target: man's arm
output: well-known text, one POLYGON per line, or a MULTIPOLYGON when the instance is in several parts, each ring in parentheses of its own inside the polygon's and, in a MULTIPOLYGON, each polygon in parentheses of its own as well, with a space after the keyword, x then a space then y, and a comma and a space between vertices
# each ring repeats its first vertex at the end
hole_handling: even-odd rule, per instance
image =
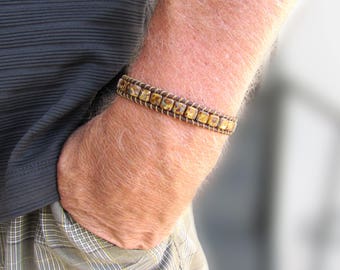
MULTIPOLYGON (((58 166, 58 185, 63 207, 85 228, 103 238, 123 248, 150 248, 169 235, 177 219, 192 200, 199 186, 215 165, 226 140, 225 136, 201 128, 195 127, 147 109, 117 96, 113 104, 105 111, 77 130, 69 139, 63 149, 58 166)), ((247 89, 268 50, 271 46, 294 0, 247 0, 243 1, 229 0, 191 0, 187 1, 175 0, 160 0, 150 24, 149 31, 140 54, 131 66, 129 72, 131 76, 227 114, 235 115, 238 111, 247 89)))

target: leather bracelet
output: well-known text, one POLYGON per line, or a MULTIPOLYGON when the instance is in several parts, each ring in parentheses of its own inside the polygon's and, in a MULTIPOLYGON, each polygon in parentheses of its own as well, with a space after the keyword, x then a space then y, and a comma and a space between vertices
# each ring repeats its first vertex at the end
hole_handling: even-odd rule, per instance
POLYGON ((117 87, 116 93, 121 96, 126 98, 134 102, 145 106, 151 109, 191 124, 224 134, 229 135, 235 131, 237 123, 237 118, 223 114, 195 103, 184 98, 173 94, 166 91, 149 85, 132 78, 124 74, 119 80, 117 87))

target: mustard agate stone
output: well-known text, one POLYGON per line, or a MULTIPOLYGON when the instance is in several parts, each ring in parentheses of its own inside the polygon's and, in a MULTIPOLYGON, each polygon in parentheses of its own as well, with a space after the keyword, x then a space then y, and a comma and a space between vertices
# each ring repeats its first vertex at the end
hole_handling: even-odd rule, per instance
POLYGON ((171 110, 174 104, 174 100, 170 98, 164 97, 160 105, 163 109, 168 111, 171 110))
POLYGON ((128 86, 128 82, 123 79, 119 79, 118 85, 118 89, 120 89, 122 91, 126 91, 126 87, 128 86))
POLYGON ((150 102, 150 103, 157 106, 160 105, 160 104, 162 100, 162 96, 160 94, 154 93, 151 95, 150 102))
POLYGON ((197 116, 196 120, 199 121, 199 122, 204 124, 207 123, 207 122, 209 118, 209 113, 204 111, 200 111, 197 116))
POLYGON ((141 95, 140 93, 139 99, 143 101, 147 101, 145 102, 149 101, 151 93, 151 91, 144 89, 143 91, 142 89, 141 95))
POLYGON ((228 126, 229 122, 229 120, 225 118, 221 118, 218 128, 224 130, 226 130, 228 126))
POLYGON ((183 115, 185 110, 187 106, 183 103, 176 101, 172 110, 175 114, 182 115, 183 115))
POLYGON ((128 92, 131 96, 138 97, 139 94, 141 90, 141 87, 137 85, 129 85, 128 90, 128 92))
POLYGON ((233 132, 236 128, 236 122, 230 121, 229 120, 228 128, 227 126, 228 131, 233 132))
POLYGON ((219 116, 212 114, 209 116, 208 122, 208 126, 209 125, 212 127, 217 127, 219 122, 219 116))
POLYGON ((190 106, 186 109, 185 113, 185 117, 187 117, 187 118, 192 120, 196 118, 198 111, 198 109, 194 107, 190 106))

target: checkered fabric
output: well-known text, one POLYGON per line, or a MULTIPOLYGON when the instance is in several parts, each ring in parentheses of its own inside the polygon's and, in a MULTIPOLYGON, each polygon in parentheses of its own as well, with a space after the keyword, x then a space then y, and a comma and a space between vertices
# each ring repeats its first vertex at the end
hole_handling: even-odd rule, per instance
POLYGON ((51 205, 31 213, 0 224, 0 270, 31 270, 38 269, 43 270, 50 269, 54 270, 71 269, 115 269, 134 270, 165 269, 163 270, 178 269, 184 270, 189 269, 208 269, 207 263, 196 234, 191 208, 180 218, 169 238, 151 250, 125 250, 117 247, 91 233, 72 220, 69 214, 63 210, 59 202, 51 205))

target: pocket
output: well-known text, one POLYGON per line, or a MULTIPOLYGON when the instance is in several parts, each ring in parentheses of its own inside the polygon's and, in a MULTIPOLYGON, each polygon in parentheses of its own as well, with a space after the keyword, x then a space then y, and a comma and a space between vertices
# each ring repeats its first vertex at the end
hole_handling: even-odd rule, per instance
POLYGON ((118 247, 97 236, 84 228, 72 219, 72 217, 64 210, 58 201, 46 208, 45 220, 42 222, 48 224, 49 230, 45 235, 50 235, 46 238, 46 243, 56 256, 58 256, 58 260, 63 260, 65 265, 69 265, 73 269, 136 269, 140 270, 159 269, 179 269, 178 261, 174 253, 173 235, 152 249, 148 250, 126 250, 118 247))

